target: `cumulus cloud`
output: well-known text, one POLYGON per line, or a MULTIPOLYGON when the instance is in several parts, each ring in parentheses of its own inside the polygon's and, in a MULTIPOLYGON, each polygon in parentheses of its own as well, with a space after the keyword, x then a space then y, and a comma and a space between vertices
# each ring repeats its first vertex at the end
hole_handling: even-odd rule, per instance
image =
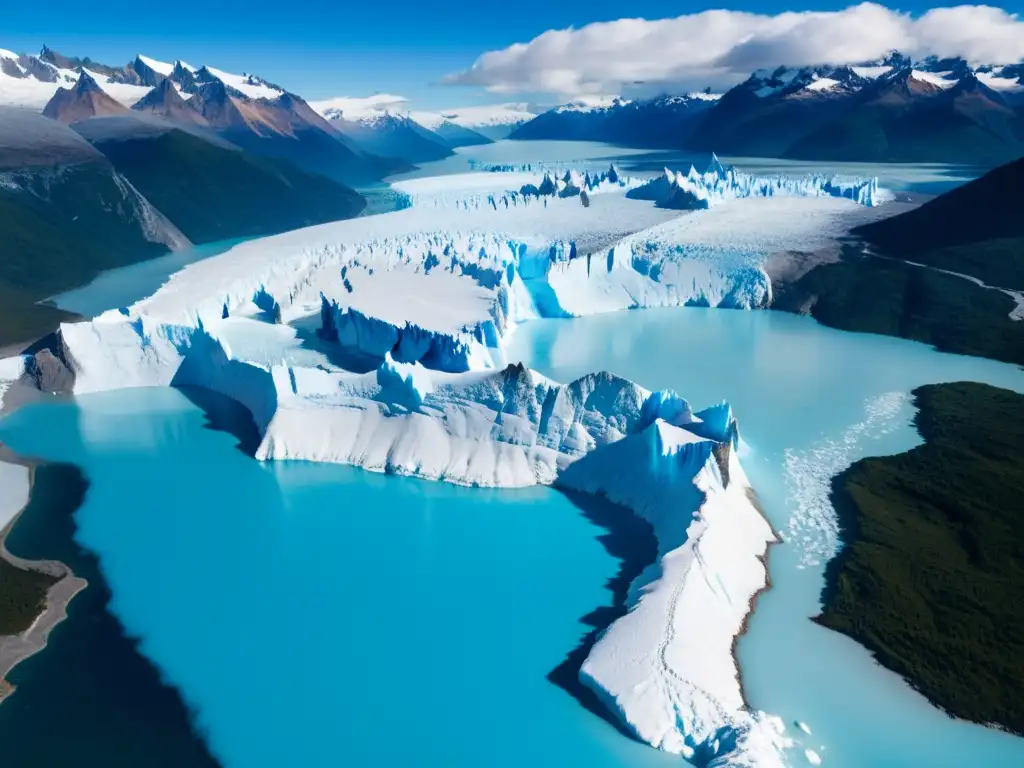
POLYGON ((878 58, 894 48, 913 56, 961 56, 974 63, 1013 63, 1024 59, 1024 22, 1001 9, 987 6, 963 6, 933 9, 917 17, 868 2, 833 12, 785 12, 773 16, 719 9, 662 20, 625 19, 545 32, 531 41, 481 55, 470 68, 446 77, 447 83, 481 86, 493 92, 540 92, 564 95, 619 93, 642 84, 647 87, 726 88, 746 78, 752 70, 786 65, 852 64, 878 58))

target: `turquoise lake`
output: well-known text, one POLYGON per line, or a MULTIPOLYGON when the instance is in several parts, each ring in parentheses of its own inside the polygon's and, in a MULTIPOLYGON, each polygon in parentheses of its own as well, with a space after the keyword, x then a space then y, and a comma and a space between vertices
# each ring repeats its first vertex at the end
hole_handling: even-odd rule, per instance
POLYGON ((532 765, 659 766, 678 762, 627 738, 546 678, 590 629, 580 619, 613 600, 605 586, 620 566, 598 540, 605 532, 563 495, 553 490, 489 491, 376 475, 348 467, 299 463, 259 464, 237 449, 233 436, 207 429, 205 414, 176 389, 142 389, 92 395, 73 403, 31 405, 0 421, 0 439, 19 452, 81 465, 92 484, 77 517, 77 541, 98 555, 104 577, 113 591, 112 610, 193 708, 215 754, 226 766, 342 765, 375 766, 511 766, 532 765))
MULTIPOLYGON (((589 630, 582 617, 613 602, 606 585, 621 565, 599 541, 606 531, 563 495, 549 489, 502 491, 458 488, 336 466, 296 463, 258 464, 238 449, 234 436, 207 428, 206 415, 179 391, 127 390, 23 408, 0 422, 0 438, 18 452, 80 464, 93 484, 77 517, 79 543, 95 552, 114 596, 111 608, 196 712, 214 753, 228 766, 299 764, 494 766, 654 766, 680 763, 626 738, 546 678, 589 630)), ((814 729, 793 754, 793 765, 804 765, 803 747, 816 749, 830 766, 1024 765, 1024 740, 948 718, 879 666, 856 644, 807 620, 817 609, 828 526, 791 526, 794 515, 813 520, 829 477, 860 456, 904 450, 916 443, 906 392, 922 383, 972 378, 1024 392, 1024 371, 1009 365, 938 353, 922 344, 830 330, 807 319, 778 313, 681 308, 526 324, 512 338, 509 354, 562 381, 599 368, 630 376, 650 388, 673 387, 699 407, 727 397, 737 412, 745 445, 744 466, 773 522, 787 540, 771 552, 772 589, 761 598, 739 652, 744 687, 751 705, 814 729)))

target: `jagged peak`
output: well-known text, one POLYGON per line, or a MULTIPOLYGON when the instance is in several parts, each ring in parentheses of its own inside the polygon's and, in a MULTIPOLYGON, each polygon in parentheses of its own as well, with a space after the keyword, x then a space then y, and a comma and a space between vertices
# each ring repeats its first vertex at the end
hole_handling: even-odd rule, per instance
POLYGON ((102 92, 102 90, 96 81, 88 72, 83 69, 79 74, 79 77, 74 88, 78 93, 95 92, 102 92))

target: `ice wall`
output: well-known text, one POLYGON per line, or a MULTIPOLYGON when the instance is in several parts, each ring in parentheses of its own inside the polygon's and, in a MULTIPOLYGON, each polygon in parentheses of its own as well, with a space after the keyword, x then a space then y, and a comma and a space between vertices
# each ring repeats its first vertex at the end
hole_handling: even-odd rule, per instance
POLYGON ((805 197, 832 197, 848 199, 861 205, 876 206, 890 199, 890 194, 879 186, 877 178, 866 180, 843 180, 839 178, 814 175, 798 178, 779 176, 758 176, 723 167, 715 157, 711 169, 701 174, 692 165, 687 173, 674 172, 666 168, 661 175, 625 193, 629 198, 654 201, 658 206, 678 210, 701 210, 732 200, 753 197, 772 197, 778 195, 789 195, 805 197))

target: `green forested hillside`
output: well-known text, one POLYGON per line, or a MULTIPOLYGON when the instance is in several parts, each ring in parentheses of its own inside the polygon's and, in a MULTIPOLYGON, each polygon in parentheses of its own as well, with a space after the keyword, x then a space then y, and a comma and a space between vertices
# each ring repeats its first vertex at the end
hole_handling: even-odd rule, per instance
POLYGON ((1024 735, 1024 513, 1019 498, 1024 485, 1024 396, 982 384, 958 383, 920 387, 914 393, 919 411, 915 422, 925 444, 899 455, 861 460, 833 481, 833 499, 843 526, 844 549, 829 567, 823 612, 818 623, 853 637, 871 650, 883 665, 906 677, 922 693, 952 714, 980 723, 995 723, 1024 735))

